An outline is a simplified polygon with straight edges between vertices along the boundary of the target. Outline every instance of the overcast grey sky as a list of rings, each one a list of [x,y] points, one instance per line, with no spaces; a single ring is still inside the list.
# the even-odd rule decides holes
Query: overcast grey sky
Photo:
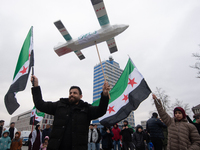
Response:
[[[76,38],[83,34],[100,29],[100,26],[98,22],[90,0],[78,0],[74,1],[60,0],[56,1],[50,0],[36,0],[32,1],[22,0],[11,0],[9,1],[3,1],[0,6],[0,16],[1,20],[0,25],[0,67],[1,71],[0,76],[0,119],[4,119],[8,125],[11,117],[33,108],[31,89],[31,83],[28,82],[27,87],[24,91],[17,94],[17,99],[21,106],[13,115],[9,115],[4,104],[4,97],[11,84],[15,68],[22,45],[31,26],[33,26],[34,40],[35,66],[35,74],[39,79],[39,83],[41,86],[44,100],[56,101],[61,97],[68,97],[68,90],[71,85],[77,85],[81,87],[83,92],[83,100],[92,103],[93,79],[93,67],[99,63],[98,57],[95,46],[90,47],[81,51],[87,59],[80,61],[74,53],[70,53],[59,58],[52,48],[59,43],[65,41],[56,28],[53,23],[58,20],[61,20],[73,38]],[[172,103],[177,99],[189,104],[191,108],[199,104],[200,90],[200,79],[196,79],[197,71],[189,67],[197,61],[192,57],[192,53],[199,52],[200,36],[200,21],[199,17],[200,11],[200,0],[194,0],[190,1],[186,0],[122,0],[104,0],[105,5],[109,18],[111,24],[128,24],[129,28],[124,32],[115,38],[119,51],[111,55],[109,51],[105,42],[98,45],[102,61],[107,59],[111,56],[120,64],[121,69],[124,69],[129,55],[139,70],[143,75],[152,91],[155,91],[156,87],[162,88],[170,97]],[[150,117],[149,112],[156,109],[151,104],[151,95],[139,107],[135,112],[135,116],[136,126],[142,120],[146,120]]]

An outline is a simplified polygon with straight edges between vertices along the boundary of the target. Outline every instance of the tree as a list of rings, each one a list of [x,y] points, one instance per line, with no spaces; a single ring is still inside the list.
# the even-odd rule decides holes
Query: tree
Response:
[[[156,95],[158,99],[160,99],[164,110],[167,112],[170,110],[170,102],[169,97],[166,93],[165,95],[165,91],[160,88],[156,87],[156,90],[154,94]],[[153,104],[154,106],[154,101]]]
[[[160,88],[156,87],[156,90],[154,94],[155,94],[158,99],[160,99],[164,110],[170,115],[172,116],[174,115],[173,112],[174,108],[177,107],[182,107],[185,111],[188,116],[190,114],[190,110],[189,105],[188,103],[182,103],[184,102],[177,99],[176,100],[174,103],[170,104],[171,102],[170,98],[169,100],[169,95],[165,94],[165,91]],[[151,104],[154,105],[154,102]],[[153,98],[152,100],[154,101]]]
[[[198,70],[197,74],[198,74],[197,78],[200,78],[200,54],[198,53],[192,53],[192,56],[196,58],[196,60],[198,60],[198,62],[196,62],[194,66],[190,66],[190,67]],[[200,46],[200,45],[199,44],[199,46]]]
[[[181,101],[177,99],[176,98],[175,104],[174,102],[171,106],[171,112],[173,112],[174,108],[177,107],[182,107],[185,111],[186,115],[190,115],[190,111],[191,113],[188,102],[187,104],[182,103],[184,102],[182,101]]]

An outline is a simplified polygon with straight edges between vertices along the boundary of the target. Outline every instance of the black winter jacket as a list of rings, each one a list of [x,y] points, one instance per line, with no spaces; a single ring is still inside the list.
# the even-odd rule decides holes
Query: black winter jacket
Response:
[[[132,138],[133,130],[132,128],[124,128],[126,129],[122,129],[120,132],[120,135],[122,135],[122,141],[125,142],[132,142]]]
[[[107,133],[107,130],[104,128],[101,133],[102,137],[102,148],[105,149],[109,149],[114,148],[112,138],[114,135],[111,129],[110,128],[110,133]]]
[[[150,137],[159,138],[164,139],[164,137],[162,127],[165,127],[166,129],[167,126],[157,118],[156,118],[152,116],[152,118],[151,118],[147,121],[146,128],[148,133],[150,133]]]
[[[138,149],[145,149],[145,145],[144,140],[147,140],[147,136],[145,132],[144,131],[140,132],[138,132],[138,128],[141,128],[142,130],[142,126],[138,125],[136,128],[136,132],[134,133],[133,134],[133,142],[137,150]]]
[[[78,105],[70,105],[68,98],[61,98],[59,101],[55,102],[45,102],[43,101],[41,91],[39,86],[37,87],[33,87],[32,90],[33,99],[36,107],[38,110],[54,116],[53,128],[51,132],[50,137],[49,143],[47,149],[50,150],[60,150],[64,149],[73,150],[87,150],[88,138],[88,128],[91,120],[98,118],[105,114],[107,109],[109,98],[108,96],[103,96],[103,94],[102,93],[101,98],[99,106],[93,106],[84,101],[80,100]]]

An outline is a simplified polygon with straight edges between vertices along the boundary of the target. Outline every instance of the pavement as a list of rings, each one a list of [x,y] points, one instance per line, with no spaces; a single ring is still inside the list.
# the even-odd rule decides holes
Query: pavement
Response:
[[[28,150],[28,146],[22,146],[22,150]]]

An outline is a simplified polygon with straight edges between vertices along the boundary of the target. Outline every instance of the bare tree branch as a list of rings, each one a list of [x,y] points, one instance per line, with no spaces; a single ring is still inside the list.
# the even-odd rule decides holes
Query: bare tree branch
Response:
[[[175,104],[174,102],[171,106],[171,112],[173,112],[174,108],[177,107],[182,107],[185,111],[187,115],[190,115],[190,111],[191,113],[190,108],[188,103],[184,104],[183,101],[181,101],[177,99],[176,98]]]
[[[190,115],[190,108],[188,103],[184,104],[186,103],[182,103],[184,102],[177,99],[176,100],[173,104],[170,104],[171,100],[170,100],[168,95],[164,93],[166,92],[160,88],[156,87],[156,90],[154,94],[155,94],[158,99],[160,99],[164,110],[170,115],[173,116],[173,114],[174,116],[173,111],[175,107],[182,107],[185,111],[187,115]],[[151,104],[154,105],[154,102]]]
[[[167,112],[170,110],[170,103],[169,96],[165,94],[165,91],[160,88],[156,87],[155,95],[156,95],[158,99],[160,99],[164,110]],[[154,106],[154,103],[153,104]]]
[[[196,58],[196,60],[198,60],[198,62],[196,62],[194,66],[190,66],[190,67],[198,70],[197,75],[198,75],[197,78],[200,78],[200,61],[199,63],[200,59],[200,54],[198,53],[192,53],[192,56]],[[199,44],[199,46],[200,46],[200,45]]]

